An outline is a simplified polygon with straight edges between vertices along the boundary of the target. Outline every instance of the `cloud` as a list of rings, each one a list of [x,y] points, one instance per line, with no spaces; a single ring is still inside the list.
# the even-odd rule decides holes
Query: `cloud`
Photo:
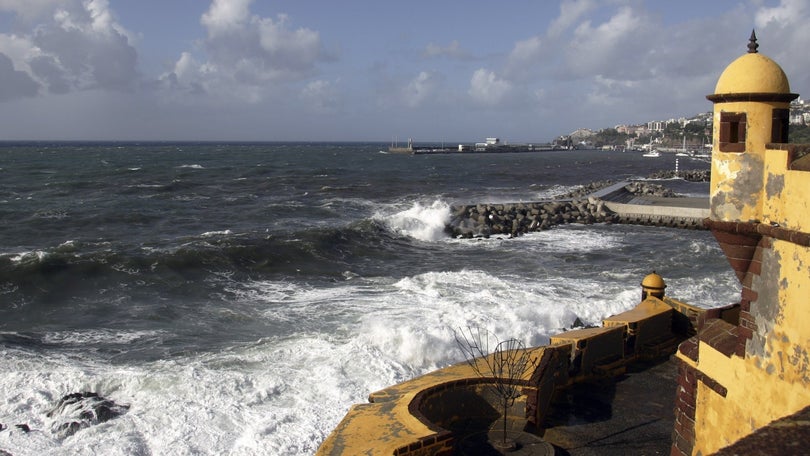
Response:
[[[441,78],[438,74],[426,71],[422,71],[405,86],[402,91],[402,101],[404,105],[413,108],[421,105],[428,100],[433,98],[441,82]]]
[[[548,41],[539,36],[535,36],[527,39],[516,42],[507,59],[504,73],[510,77],[519,79],[532,77],[534,73],[533,69],[538,65],[542,64],[547,66],[553,58],[553,50],[548,48]]]
[[[0,34],[0,51],[10,57],[17,68],[25,72],[51,93],[65,93],[72,90],[102,89],[117,90],[132,90],[139,79],[136,69],[137,55],[127,31],[117,23],[106,0],[72,0],[57,2],[38,1],[32,2],[4,1],[0,7],[24,19],[31,19],[50,7],[52,14],[43,22],[37,24],[29,34]],[[4,80],[1,84],[9,83]]]
[[[810,17],[810,7],[805,0],[782,0],[776,7],[759,7],[754,16],[757,36],[760,44],[759,51],[777,61],[783,68],[790,79],[791,87],[794,92],[799,92],[810,89],[810,62],[806,58],[796,57],[806,55],[807,51],[807,45],[810,41],[810,29],[806,25]]]
[[[547,31],[547,35],[553,37],[561,34],[570,27],[584,15],[595,8],[597,6],[595,2],[591,0],[565,0],[560,5],[560,15],[552,22]]]
[[[202,14],[201,21],[202,25],[206,27],[209,37],[214,37],[232,32],[241,27],[250,19],[249,7],[253,0],[214,0],[206,13]]]
[[[500,78],[492,71],[482,68],[475,71],[471,79],[468,93],[475,102],[483,105],[492,106],[498,105],[505,101],[511,94],[513,90],[513,86],[511,82],[505,79]]]
[[[44,82],[49,92],[55,94],[64,94],[69,92],[71,88],[70,83],[66,77],[56,58],[49,55],[43,55],[32,58],[29,62],[30,68],[34,75]]]
[[[52,12],[58,5],[65,3],[63,0],[0,0],[0,11],[5,11],[12,12],[27,22],[48,13]]]
[[[170,86],[188,93],[208,93],[227,98],[236,98],[253,103],[261,102],[283,83],[303,81],[316,75],[316,64],[332,59],[323,49],[319,33],[304,27],[292,28],[288,15],[280,14],[273,18],[260,16],[250,13],[251,0],[214,0],[200,20],[206,31],[206,37],[203,41],[204,60],[199,62],[191,57],[191,52],[182,53],[172,72],[162,75],[161,80],[171,82]]]
[[[559,16],[553,20],[544,34],[540,34],[521,40],[517,41],[508,55],[504,73],[511,78],[520,79],[530,78],[534,73],[533,68],[542,65],[547,68],[557,64],[561,56],[559,50],[571,39],[564,34],[577,25],[577,22],[598,6],[593,0],[566,0],[561,3]]]
[[[340,93],[332,82],[324,80],[316,80],[308,83],[301,91],[301,99],[312,109],[316,112],[322,114],[334,113],[340,111],[343,105],[343,101],[340,96]]]
[[[622,7],[607,21],[594,27],[589,20],[584,22],[574,29],[573,39],[566,49],[566,67],[575,78],[596,74],[601,74],[611,78],[622,78],[643,77],[643,73],[639,74],[638,68],[630,68],[623,64],[631,55],[636,60],[642,59],[650,49],[649,44],[654,41],[655,32],[650,25],[651,21],[641,15],[642,13],[630,7]]]
[[[754,20],[756,28],[764,28],[772,23],[787,25],[800,23],[803,24],[809,8],[805,0],[782,0],[778,6],[772,7],[761,7],[756,11]]]
[[[40,85],[32,79],[26,72],[15,70],[10,58],[4,54],[0,54],[0,80],[3,84],[0,84],[0,101],[6,101],[18,98],[29,97],[36,95]]]
[[[431,42],[427,45],[422,54],[426,58],[435,58],[444,57],[454,59],[465,60],[472,59],[472,55],[466,51],[462,49],[458,41],[454,40],[446,46],[441,46]]]

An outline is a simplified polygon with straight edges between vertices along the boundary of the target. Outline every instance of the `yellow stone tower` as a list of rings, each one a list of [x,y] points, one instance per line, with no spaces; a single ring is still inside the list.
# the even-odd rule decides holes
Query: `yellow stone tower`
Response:
[[[757,52],[756,37],[752,31],[748,52],[728,65],[719,78],[714,94],[706,96],[714,105],[711,199],[711,215],[707,223],[722,248],[741,283],[739,318],[708,320],[695,337],[681,344],[677,355],[681,364],[672,454],[695,455],[712,454],[754,433],[772,422],[810,407],[810,153],[810,146],[788,144],[789,104],[799,96],[792,93],[785,73],[776,62]]]

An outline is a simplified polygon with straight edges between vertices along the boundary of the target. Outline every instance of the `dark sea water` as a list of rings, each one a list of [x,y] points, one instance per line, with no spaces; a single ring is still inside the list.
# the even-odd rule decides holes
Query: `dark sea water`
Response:
[[[473,325],[537,346],[578,319],[589,324],[632,307],[639,300],[641,279],[654,269],[666,279],[670,295],[705,307],[734,302],[739,285],[709,232],[623,225],[570,225],[513,239],[462,240],[449,238],[443,230],[453,204],[546,200],[593,181],[639,178],[675,165],[674,155],[643,159],[639,153],[593,151],[415,156],[382,154],[387,145],[370,143],[257,144],[167,143],[7,143],[0,146],[0,422],[10,428],[0,432],[0,449],[16,455],[67,454],[151,455],[156,454],[311,455],[353,404],[365,402],[368,393],[462,359],[451,329]],[[62,395],[91,390],[130,408],[122,416],[66,436],[56,430],[66,417],[46,415]],[[708,185],[669,180],[657,182],[689,195],[707,195]],[[680,169],[708,169],[708,163],[680,158]],[[18,423],[29,424],[31,433],[14,430]]]

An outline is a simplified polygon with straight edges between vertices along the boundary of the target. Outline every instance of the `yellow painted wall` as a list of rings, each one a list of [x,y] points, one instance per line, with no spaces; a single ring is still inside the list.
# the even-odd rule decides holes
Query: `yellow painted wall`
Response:
[[[765,193],[763,213],[763,223],[775,222],[788,229],[810,233],[810,173],[803,171],[792,171],[786,169],[788,157],[788,152],[784,150],[767,150],[765,165],[765,182],[764,189]]]
[[[775,240],[770,256],[773,263],[777,260],[782,279],[775,289],[778,313],[770,324],[765,339],[765,351],[761,356],[727,357],[707,344],[701,342],[696,367],[705,375],[727,388],[727,394],[725,398],[702,383],[698,386],[695,420],[695,446],[692,454],[708,455],[732,443],[775,420],[794,413],[810,405],[810,311],[810,249],[789,242]],[[758,323],[760,332],[765,325]]]
[[[785,109],[789,107],[789,103],[763,102],[729,102],[714,104],[713,157],[711,175],[711,218],[729,221],[741,221],[762,220],[764,201],[761,197],[765,182],[765,153],[764,144],[770,142],[772,125],[773,108]],[[746,152],[723,152],[719,151],[720,121],[722,112],[746,113]]]

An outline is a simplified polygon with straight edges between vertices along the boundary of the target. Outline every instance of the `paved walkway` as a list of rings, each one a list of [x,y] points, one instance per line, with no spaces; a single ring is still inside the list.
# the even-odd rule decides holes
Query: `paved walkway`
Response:
[[[615,379],[609,379],[599,382],[574,385],[560,396],[553,406],[552,416],[548,417],[543,439],[555,445],[557,455],[583,456],[670,455],[672,431],[674,427],[674,406],[677,384],[677,362],[672,358],[656,363],[633,363],[626,374]]]
[[[650,219],[666,219],[670,222],[680,220],[696,223],[710,216],[709,202],[708,198],[684,197],[665,197],[643,196],[635,195],[624,188],[630,182],[620,182],[593,193],[588,196],[601,199],[610,210],[623,217]]]

